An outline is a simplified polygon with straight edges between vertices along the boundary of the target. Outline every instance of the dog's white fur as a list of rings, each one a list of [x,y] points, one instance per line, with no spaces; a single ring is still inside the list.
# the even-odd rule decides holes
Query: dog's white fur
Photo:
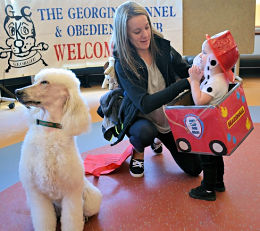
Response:
[[[82,231],[84,226],[84,216],[89,217],[99,212],[102,196],[98,188],[88,181],[84,175],[84,170],[82,160],[79,154],[75,141],[75,137],[88,129],[90,122],[90,117],[88,107],[83,98],[80,92],[79,81],[71,71],[63,69],[53,69],[41,70],[35,77],[35,83],[30,86],[15,90],[20,101],[27,106],[34,106],[30,110],[33,116],[22,147],[22,153],[20,161],[19,172],[21,182],[26,192],[27,200],[30,206],[33,225],[36,231],[55,231],[57,220],[55,210],[61,207],[61,225],[62,231]],[[54,122],[62,124],[62,129],[53,128],[37,125],[35,119]]]

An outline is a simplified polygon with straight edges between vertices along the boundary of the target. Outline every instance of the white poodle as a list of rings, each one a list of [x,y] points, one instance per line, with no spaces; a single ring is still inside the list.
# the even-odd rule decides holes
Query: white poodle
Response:
[[[80,84],[74,73],[68,70],[60,69],[44,69],[35,76],[35,83],[30,86],[16,90],[16,95],[19,101],[30,109],[32,116],[31,122],[22,147],[22,153],[20,161],[19,172],[21,182],[26,192],[27,200],[30,206],[33,225],[36,231],[55,231],[57,220],[56,212],[60,211],[61,227],[62,231],[82,231],[84,227],[84,216],[89,217],[99,212],[102,196],[98,188],[97,188],[85,178],[83,164],[75,142],[75,137],[88,129],[90,122],[90,117],[88,107],[84,101],[79,88]]]

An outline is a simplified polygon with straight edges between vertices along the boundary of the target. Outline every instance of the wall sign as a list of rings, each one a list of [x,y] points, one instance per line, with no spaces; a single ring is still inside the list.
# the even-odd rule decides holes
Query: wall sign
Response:
[[[98,66],[102,66],[107,60],[110,54],[109,47],[109,43],[113,28],[113,17],[116,9],[124,0],[94,0],[90,1],[82,0],[54,0],[56,1],[48,0],[43,1],[39,0],[6,0],[0,2],[0,79],[4,79],[31,75],[35,75],[40,69],[47,67],[62,67],[71,69]],[[182,52],[182,0],[157,0],[143,1],[139,0],[137,2],[145,7],[151,18],[154,27],[163,34],[165,38],[170,40],[172,45],[180,52]]]

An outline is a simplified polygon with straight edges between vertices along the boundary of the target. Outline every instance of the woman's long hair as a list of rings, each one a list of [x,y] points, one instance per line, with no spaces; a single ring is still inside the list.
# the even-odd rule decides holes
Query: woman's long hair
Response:
[[[154,33],[161,37],[163,36],[153,28],[148,14],[145,8],[134,2],[128,1],[119,6],[116,11],[114,18],[113,31],[111,41],[111,50],[116,53],[126,74],[126,70],[133,72],[138,78],[142,77],[138,74],[137,68],[138,70],[138,64],[135,57],[133,57],[133,46],[130,42],[128,38],[127,29],[127,24],[128,20],[135,16],[142,15],[146,16],[150,26],[151,30],[151,35],[150,48],[153,59],[155,61],[156,55],[159,51],[155,43],[154,38]]]

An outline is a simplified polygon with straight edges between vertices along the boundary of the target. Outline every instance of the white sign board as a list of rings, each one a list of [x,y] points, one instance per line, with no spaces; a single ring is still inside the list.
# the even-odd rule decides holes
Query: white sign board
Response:
[[[78,68],[98,66],[103,66],[110,55],[109,44],[113,28],[113,18],[116,8],[125,1],[121,0],[94,0],[90,1],[84,0],[21,0],[17,1],[13,0],[0,1],[0,79],[5,79],[17,77],[34,75],[41,69],[47,67],[60,67],[72,69]],[[165,38],[171,40],[171,45],[182,54],[182,0],[155,0],[143,1],[139,0],[138,3],[145,7],[150,16],[154,27],[163,34]]]

